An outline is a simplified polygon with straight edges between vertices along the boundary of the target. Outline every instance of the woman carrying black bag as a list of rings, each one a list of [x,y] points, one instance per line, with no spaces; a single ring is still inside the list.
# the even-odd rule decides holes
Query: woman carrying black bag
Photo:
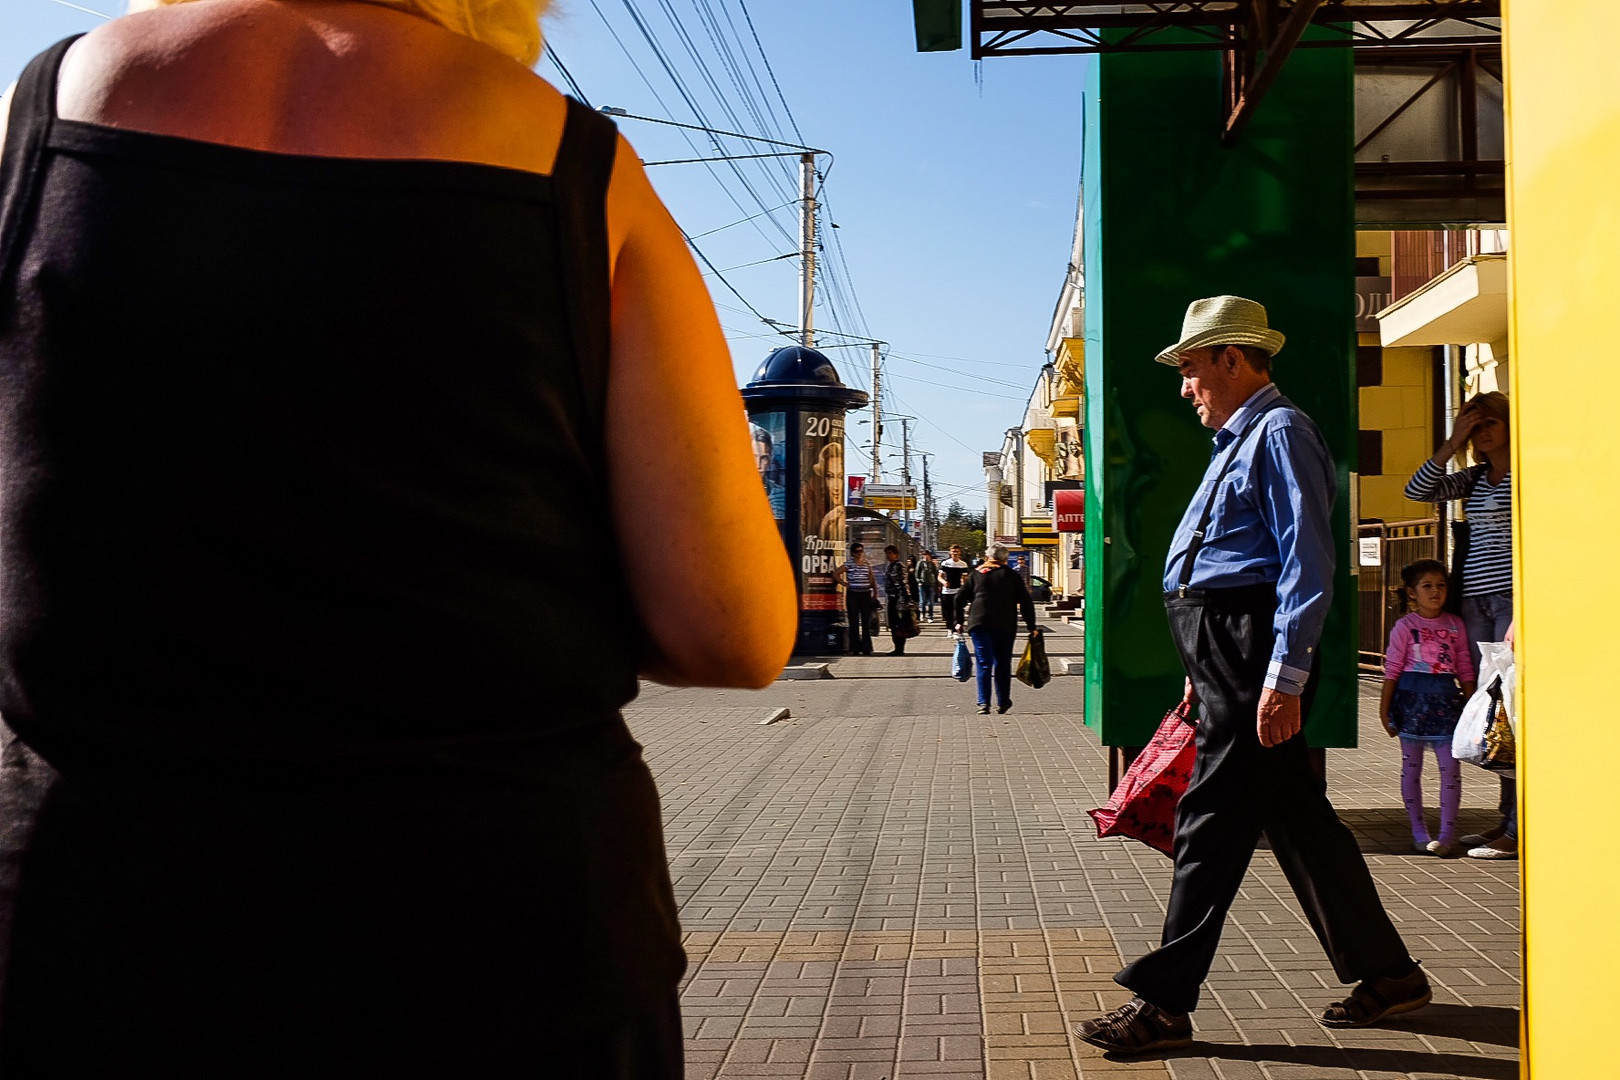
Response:
[[[978,666],[978,713],[989,714],[990,694],[993,678],[998,713],[1005,713],[1011,708],[1010,689],[1013,667],[1012,655],[1020,613],[1031,637],[1039,636],[1032,597],[1021,575],[1007,565],[1008,549],[998,543],[987,550],[985,562],[966,575],[958,601],[958,633],[965,627],[973,642]]]
[[[884,590],[886,595],[889,626],[893,647],[888,655],[904,655],[906,640],[918,635],[917,610],[917,585],[914,572],[908,569],[901,560],[899,549],[893,545],[887,545],[884,550],[887,561],[884,570]]]
[[[1511,450],[1508,397],[1493,390],[1471,398],[1459,412],[1450,436],[1408,482],[1404,493],[1411,500],[1438,503],[1462,499],[1466,517],[1465,530],[1459,530],[1452,591],[1460,597],[1460,609],[1476,671],[1480,660],[1479,641],[1503,641],[1513,620]],[[1516,783],[1512,778],[1501,778],[1501,824],[1486,833],[1459,839],[1471,858],[1510,859],[1518,855]],[[1449,475],[1445,470],[1448,462],[1470,445],[1475,464]]]

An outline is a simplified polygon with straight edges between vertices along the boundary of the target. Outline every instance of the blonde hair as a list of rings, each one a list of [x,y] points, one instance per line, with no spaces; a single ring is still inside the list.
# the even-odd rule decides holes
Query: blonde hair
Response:
[[[417,15],[454,32],[487,45],[527,67],[531,67],[541,58],[542,42],[539,21],[552,0],[364,0]],[[133,12],[198,0],[130,0],[128,11]]]
[[[1511,437],[1510,404],[1507,395],[1500,391],[1487,391],[1475,395],[1466,401],[1463,408],[1473,408],[1485,417],[1500,421]],[[1478,464],[1486,459],[1474,449],[1470,438],[1469,445],[1469,459]]]
[[[1510,425],[1510,408],[1508,396],[1500,391],[1486,391],[1469,398],[1463,407],[1474,407],[1488,417],[1499,420],[1506,425]]]

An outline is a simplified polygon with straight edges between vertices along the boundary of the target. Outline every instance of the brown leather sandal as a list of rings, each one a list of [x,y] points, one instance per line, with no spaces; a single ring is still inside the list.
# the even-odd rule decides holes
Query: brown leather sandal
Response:
[[[1351,1028],[1371,1026],[1389,1017],[1416,1010],[1430,1003],[1432,996],[1431,988],[1420,967],[1401,978],[1383,977],[1364,980],[1354,988],[1347,998],[1329,1005],[1318,1020],[1324,1026],[1334,1028]]]
[[[1074,1034],[1085,1042],[1117,1054],[1135,1054],[1186,1047],[1193,1043],[1190,1017],[1186,1014],[1174,1014],[1158,1008],[1139,997],[1133,997],[1129,1002],[1110,1013],[1073,1025]]]

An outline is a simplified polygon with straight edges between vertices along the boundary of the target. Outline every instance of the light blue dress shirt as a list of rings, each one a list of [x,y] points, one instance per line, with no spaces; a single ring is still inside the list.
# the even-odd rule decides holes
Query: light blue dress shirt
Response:
[[[1257,427],[1236,451],[1237,456],[1221,482],[1203,544],[1195,557],[1190,587],[1227,588],[1275,582],[1278,594],[1274,644],[1264,686],[1294,695],[1303,693],[1331,600],[1335,556],[1330,517],[1336,492],[1334,463],[1317,426],[1270,383],[1251,396],[1215,435],[1212,460],[1173,537],[1165,570],[1165,590],[1179,587],[1182,564],[1212,487],[1239,435],[1258,414]]]

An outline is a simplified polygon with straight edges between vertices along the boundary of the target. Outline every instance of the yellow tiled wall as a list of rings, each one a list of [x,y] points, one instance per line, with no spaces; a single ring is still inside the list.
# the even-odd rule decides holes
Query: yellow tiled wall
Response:
[[[1432,517],[1434,511],[1429,505],[1411,502],[1402,493],[1409,476],[1434,452],[1433,403],[1435,393],[1432,349],[1424,347],[1383,349],[1381,385],[1359,388],[1359,429],[1383,432],[1382,472],[1378,474],[1361,473],[1359,484],[1359,517],[1396,521]],[[1357,257],[1378,257],[1382,274],[1390,273],[1391,234],[1387,232],[1361,232],[1357,234]],[[1358,334],[1359,346],[1378,347],[1380,335],[1373,333]]]

